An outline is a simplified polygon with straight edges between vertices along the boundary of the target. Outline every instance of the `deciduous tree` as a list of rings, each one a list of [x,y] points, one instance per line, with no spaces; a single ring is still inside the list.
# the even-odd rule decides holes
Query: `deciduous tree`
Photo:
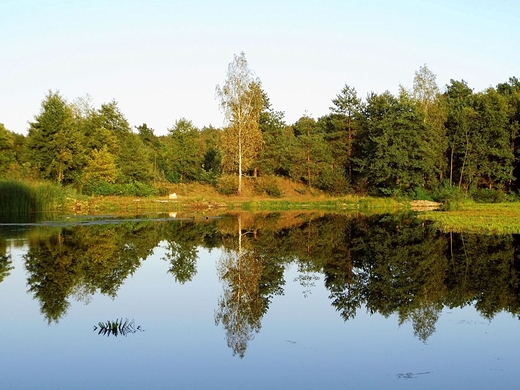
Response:
[[[249,68],[243,51],[239,56],[235,56],[233,61],[228,65],[227,78],[222,88],[217,85],[216,90],[217,96],[220,101],[220,105],[228,125],[222,136],[223,164],[227,171],[238,172],[238,194],[242,192],[242,180],[243,172],[252,166],[253,162],[257,157],[263,145],[262,135],[259,126],[259,119],[263,104],[263,98],[259,79],[254,76],[253,72]]]

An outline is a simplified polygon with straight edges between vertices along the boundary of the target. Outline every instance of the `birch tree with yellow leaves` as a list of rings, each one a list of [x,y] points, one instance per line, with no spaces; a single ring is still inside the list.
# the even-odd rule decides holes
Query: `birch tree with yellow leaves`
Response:
[[[263,105],[263,95],[260,81],[249,68],[244,52],[234,56],[234,60],[228,65],[227,77],[223,86],[217,85],[216,90],[217,97],[220,102],[220,107],[225,116],[226,126],[221,138],[221,145],[223,153],[222,165],[225,171],[238,173],[238,194],[242,193],[242,177],[244,172],[252,167],[262,148],[263,144],[262,134],[258,124]]]

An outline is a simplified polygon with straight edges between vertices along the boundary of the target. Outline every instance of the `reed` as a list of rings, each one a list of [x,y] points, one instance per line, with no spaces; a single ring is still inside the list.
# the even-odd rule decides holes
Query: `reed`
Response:
[[[24,183],[8,180],[10,181],[0,181],[0,214],[17,215],[27,214],[36,211],[36,201],[33,189],[28,185]]]
[[[97,326],[94,326],[94,331],[98,331],[98,335],[109,336],[113,336],[117,337],[118,335],[125,336],[139,332],[143,331],[140,326],[136,326],[134,320],[129,321],[128,319],[123,320],[123,318],[113,321],[99,322]]]
[[[66,204],[70,190],[64,190],[60,185],[48,183],[27,183],[10,180],[0,181],[0,214],[10,216],[10,220],[14,216],[22,216],[38,212],[45,212],[56,211]]]
[[[49,211],[53,211],[57,210],[65,204],[67,196],[67,192],[59,185],[50,183],[39,183],[33,187],[35,202],[36,211],[40,212]]]

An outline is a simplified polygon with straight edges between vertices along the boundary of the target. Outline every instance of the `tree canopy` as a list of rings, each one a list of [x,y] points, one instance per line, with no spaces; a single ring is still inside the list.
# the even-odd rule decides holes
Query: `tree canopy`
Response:
[[[27,136],[13,133],[0,124],[0,179],[47,180],[75,187],[86,194],[153,194],[169,184],[196,182],[214,184],[221,193],[241,193],[243,176],[252,176],[257,190],[267,192],[258,177],[268,178],[269,194],[280,194],[275,180],[280,177],[335,195],[348,193],[382,195],[403,195],[441,200],[456,191],[484,200],[514,197],[519,186],[520,168],[520,83],[516,77],[482,91],[474,91],[465,80],[452,80],[442,88],[438,86],[435,74],[424,64],[415,72],[411,90],[401,87],[398,94],[371,92],[362,100],[353,86],[346,84],[331,98],[330,113],[317,118],[304,114],[293,124],[285,123],[284,112],[274,109],[259,78],[254,75],[243,52],[229,63],[224,84],[216,86],[216,95],[225,120],[223,128],[208,127],[196,128],[188,118],[175,119],[167,135],[159,136],[145,123],[132,127],[115,99],[96,107],[89,95],[69,102],[57,91],[48,91],[41,103],[40,111],[30,123]]]

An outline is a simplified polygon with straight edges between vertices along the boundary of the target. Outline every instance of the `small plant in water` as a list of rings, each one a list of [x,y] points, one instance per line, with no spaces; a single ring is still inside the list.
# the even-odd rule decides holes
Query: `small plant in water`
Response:
[[[124,336],[138,332],[143,331],[140,326],[135,327],[135,321],[121,318],[114,321],[107,320],[106,322],[99,322],[97,326],[94,326],[94,331],[98,331],[98,335],[106,335],[107,337],[111,335],[116,336],[120,335]]]

